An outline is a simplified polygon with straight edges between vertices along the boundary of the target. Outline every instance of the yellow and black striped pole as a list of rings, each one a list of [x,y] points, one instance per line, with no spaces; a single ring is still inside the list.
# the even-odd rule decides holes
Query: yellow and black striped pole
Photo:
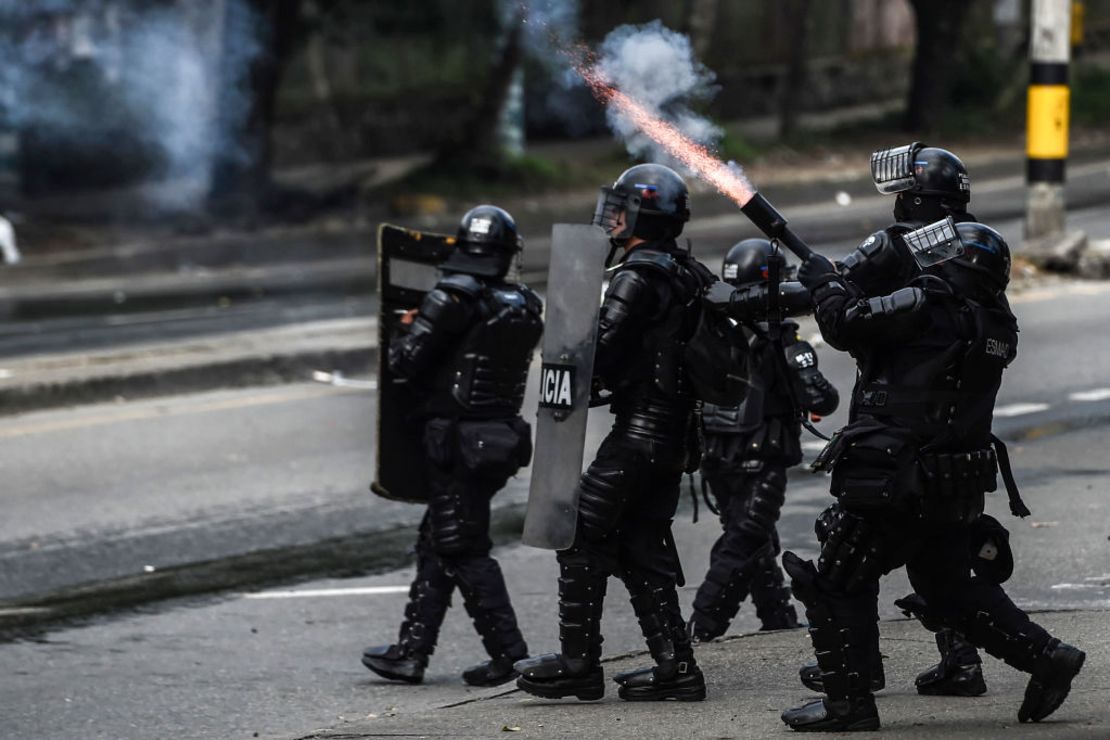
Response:
[[[1027,208],[1025,231],[1026,239],[1035,239],[1063,233],[1065,229],[1065,212],[1064,189],[1068,144],[1070,94],[1068,72],[1070,55],[1072,0],[1032,0],[1031,64],[1027,116]]]

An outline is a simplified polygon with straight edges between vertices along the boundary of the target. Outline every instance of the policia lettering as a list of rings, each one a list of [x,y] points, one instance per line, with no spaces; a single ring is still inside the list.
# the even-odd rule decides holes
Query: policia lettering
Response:
[[[569,409],[573,407],[573,400],[575,396],[575,366],[544,363],[541,370],[539,405],[543,407],[561,409]]]
[[[550,698],[600,699],[604,693],[600,624],[608,577],[615,574],[624,581],[655,665],[615,677],[624,700],[704,700],[705,687],[680,610],[676,588],[683,580],[671,532],[683,472],[696,466],[695,400],[686,368],[685,342],[693,335],[700,315],[700,294],[714,279],[711,272],[674,243],[689,216],[686,185],[674,171],[658,165],[639,165],[623,173],[611,188],[603,188],[596,220],[608,232],[614,249],[624,249],[624,256],[613,269],[599,317],[594,372],[597,383],[610,391],[615,424],[578,484],[577,523],[572,546],[558,552],[561,651],[516,663],[519,687],[530,694]]]
[[[705,403],[701,414],[705,448],[701,467],[703,487],[710,489],[724,530],[712,548],[710,566],[694,602],[688,631],[695,640],[709,640],[723,635],[745,597],[750,594],[763,629],[785,629],[799,626],[777,558],[780,550],[776,525],[785,497],[786,469],[802,461],[799,413],[831,414],[840,401],[836,390],[819,371],[815,350],[797,336],[798,324],[784,321],[776,341],[767,318],[768,261],[774,256],[770,241],[750,238],[731,247],[722,265],[723,282],[744,296],[762,287],[763,303],[730,299],[727,309],[742,323],[736,328],[735,340],[750,346],[751,383],[743,403],[727,406]]]
[[[424,399],[412,423],[422,423],[430,492],[417,543],[417,572],[396,644],[367,648],[362,659],[368,669],[386,678],[414,683],[421,682],[453,591],[457,588],[491,659],[466,670],[462,676],[469,685],[492,686],[514,679],[513,663],[528,655],[498,563],[490,555],[489,521],[491,499],[531,456],[531,429],[519,414],[532,354],[542,332],[541,300],[526,286],[505,282],[505,275],[521,244],[514,222],[507,212],[492,206],[480,206],[465,214],[459,229],[457,249],[442,263],[443,277],[425,297],[414,320],[389,343],[389,368]]]
[[[826,699],[784,711],[783,722],[797,731],[875,730],[880,724],[873,696],[876,676],[873,663],[878,650],[877,601],[879,576],[905,564],[926,626],[946,628],[1031,676],[1018,717],[1021,722],[1042,720],[1061,705],[1085,659],[1083,652],[1057,640],[1014,605],[1000,585],[1006,574],[975,568],[973,553],[991,551],[975,544],[983,524],[984,491],[993,490],[997,459],[1011,496],[1011,511],[1028,515],[1015,490],[1003,447],[990,433],[993,408],[1003,372],[1015,356],[1017,325],[1005,299],[1010,263],[1008,246],[997,232],[979,223],[963,222],[954,226],[960,243],[951,245],[947,260],[919,259],[922,254],[936,255],[935,246],[911,253],[904,246],[883,270],[876,270],[870,253],[859,264],[868,266],[858,283],[852,268],[837,270],[829,260],[815,254],[802,265],[798,276],[815,297],[817,322],[827,343],[856,357],[859,369],[849,421],[818,459],[817,468],[833,468],[832,493],[839,500],[817,523],[824,542],[817,565],[787,551],[782,559],[796,597],[804,604]],[[910,194],[908,205],[953,216],[943,193],[930,203],[919,179],[928,179],[930,166],[916,151],[910,178],[897,185],[900,199]],[[1004,358],[987,351],[988,338],[1011,348]],[[894,178],[880,168],[880,190]]]

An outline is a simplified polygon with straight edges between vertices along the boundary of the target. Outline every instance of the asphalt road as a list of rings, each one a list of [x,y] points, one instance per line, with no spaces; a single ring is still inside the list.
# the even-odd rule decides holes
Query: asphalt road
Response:
[[[402,613],[411,567],[369,577],[302,583],[292,587],[165,604],[50,633],[39,638],[0,645],[0,665],[7,666],[0,684],[0,736],[13,737],[151,738],[300,738],[347,720],[389,715],[401,709],[410,714],[480,696],[459,681],[459,671],[482,656],[480,645],[459,603],[449,614],[425,684],[417,687],[385,683],[364,670],[357,659],[363,646],[393,639]],[[989,508],[1011,528],[1019,566],[1008,587],[1019,603],[1036,608],[1110,609],[1110,588],[1105,491],[1110,476],[1100,460],[1110,444],[1110,426],[1033,441],[1014,451],[1027,500],[1036,514],[1021,523],[1004,515],[1005,503],[995,496]],[[556,648],[555,560],[550,552],[519,546],[498,549],[522,626],[535,652]],[[793,482],[781,525],[784,547],[812,556],[812,520],[829,500],[822,480]],[[680,594],[687,611],[718,527],[709,517],[694,525],[685,506],[675,528],[690,584]],[[641,649],[639,632],[621,584],[611,581],[603,626],[607,656]],[[891,662],[886,669],[892,691],[906,692],[914,674],[934,658],[923,631],[920,648],[908,659]],[[903,573],[884,580],[881,604],[883,618],[898,617],[890,602],[909,591]],[[1010,668],[990,659],[985,668],[987,681],[1010,679]],[[729,632],[747,632],[758,626],[747,605]],[[792,701],[800,690],[787,684],[782,691]]]
[[[213,558],[274,541],[302,542],[357,531],[371,523],[412,521],[414,509],[371,497],[365,491],[372,463],[374,403],[371,391],[296,384],[288,387],[232,391],[9,417],[0,431],[5,516],[0,523],[0,595],[9,597],[109,575],[134,574],[183,560]],[[382,684],[368,675],[356,660],[363,645],[393,638],[411,571],[404,569],[367,577],[295,585],[297,590],[340,589],[331,595],[260,599],[234,595],[167,602],[0,645],[0,665],[10,666],[0,684],[0,736],[140,738],[155,737],[296,737],[348,717],[465,700],[469,694],[457,681],[457,672],[480,655],[480,646],[460,608],[452,610],[427,685],[414,689]],[[1103,489],[1110,480],[1105,454],[1110,445],[1110,345],[1102,329],[1110,318],[1110,284],[1064,282],[1013,297],[1022,328],[1019,356],[1002,389],[995,429],[1009,439],[1019,481],[1035,516],[1019,523],[1005,515],[1005,501],[995,496],[990,508],[1013,528],[1020,566],[1009,588],[1019,602],[1034,608],[1110,608],[1110,526]],[[499,551],[533,649],[555,647],[554,566],[551,554],[518,546]],[[812,520],[828,501],[824,480],[795,475],[780,527],[785,548],[812,555]],[[676,528],[690,585],[682,593],[688,606],[717,530],[704,512],[696,526],[682,513]],[[608,654],[639,648],[638,632],[620,586],[613,583],[605,626]],[[846,390],[853,376],[850,359],[825,347],[820,360],[834,383]],[[883,615],[897,616],[889,602],[907,590],[903,575],[894,575],[884,587]],[[1110,220],[1092,209],[1072,218],[1095,233],[1110,233]],[[746,632],[757,625],[745,609],[732,629]],[[509,501],[523,496],[523,477],[504,494]],[[593,418],[593,443],[604,433],[604,415]],[[917,666],[899,666],[896,673],[905,681]],[[835,429],[842,412],[823,425]]]

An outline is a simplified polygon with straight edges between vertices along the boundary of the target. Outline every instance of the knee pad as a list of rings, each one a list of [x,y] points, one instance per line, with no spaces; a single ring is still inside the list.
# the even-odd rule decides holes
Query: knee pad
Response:
[[[861,517],[842,509],[832,515],[827,539],[823,544],[817,567],[818,571],[832,588],[849,592],[854,592],[878,580],[883,571],[883,551],[879,530]]]
[[[773,535],[785,500],[785,478],[775,470],[756,477],[750,488],[745,516],[740,525],[742,529],[754,534],[758,533],[769,537]]]
[[[625,469],[617,467],[601,467],[593,465],[583,474],[579,484],[578,507],[578,519],[581,532],[588,539],[602,539],[611,533],[616,527],[624,507],[627,491]]]

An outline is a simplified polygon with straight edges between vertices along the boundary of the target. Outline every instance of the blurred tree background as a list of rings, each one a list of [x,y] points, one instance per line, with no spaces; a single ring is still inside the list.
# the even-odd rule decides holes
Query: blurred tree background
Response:
[[[596,138],[600,157],[619,155],[607,139],[603,113],[583,89],[566,87],[551,44],[537,44],[520,30],[519,4],[509,0],[426,0],[422,2],[331,0],[50,0],[39,5],[0,0],[0,46],[39,44],[44,36],[76,61],[62,69],[48,52],[35,58],[54,75],[35,89],[64,99],[111,144],[111,154],[57,143],[71,139],[17,114],[32,102],[15,94],[11,76],[0,75],[0,182],[30,158],[35,166],[24,169],[23,188],[27,194],[106,184],[147,176],[160,168],[145,137],[127,137],[127,107],[117,105],[128,77],[102,73],[89,83],[78,31],[95,26],[99,70],[114,53],[125,72],[129,21],[157,11],[177,11],[209,43],[219,80],[215,109],[234,141],[213,154],[206,203],[215,210],[286,212],[301,194],[274,184],[273,171],[324,163],[342,167],[358,161],[421,157],[426,166],[412,177],[448,190],[461,174],[523,190],[567,186],[594,178],[587,161],[577,173],[530,152],[503,146],[502,127],[516,115],[527,144]],[[541,0],[544,8],[562,5],[575,11],[572,33],[593,44],[619,25],[656,20],[689,35],[701,60],[716,73],[721,91],[704,111],[725,128],[722,155],[745,158],[775,145],[802,148],[861,127],[918,136],[1020,132],[1024,126],[1029,0]],[[1073,117],[1078,125],[1105,123],[1110,106],[1110,0],[1084,0],[1083,38],[1073,76]],[[251,29],[250,45],[228,35],[246,24]],[[56,171],[43,165],[49,152],[63,151]],[[806,122],[816,115],[824,121],[820,135]]]

